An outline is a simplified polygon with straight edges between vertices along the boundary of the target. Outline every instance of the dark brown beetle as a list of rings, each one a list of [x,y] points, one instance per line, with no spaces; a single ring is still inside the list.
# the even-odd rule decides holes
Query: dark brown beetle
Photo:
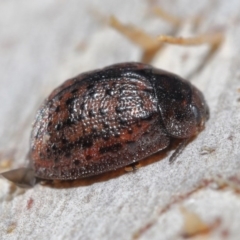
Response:
[[[171,140],[177,138],[182,139],[184,143],[203,129],[206,121],[209,117],[209,110],[202,93],[189,82],[174,74],[140,63],[123,63],[114,65],[98,70],[87,72],[67,81],[52,92],[38,111],[31,135],[30,164],[29,168],[23,168],[7,172],[2,175],[20,184],[33,185],[36,178],[70,180],[99,174],[134,163],[168,147]]]

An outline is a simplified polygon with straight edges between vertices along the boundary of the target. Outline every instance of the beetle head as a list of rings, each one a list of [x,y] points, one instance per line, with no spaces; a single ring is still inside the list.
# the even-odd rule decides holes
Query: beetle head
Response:
[[[192,102],[191,107],[192,105],[192,111],[194,115],[198,132],[204,129],[205,124],[207,120],[208,120],[210,115],[209,108],[205,100],[203,95],[198,89],[193,86],[192,87],[192,93],[193,91],[192,98]]]
[[[162,74],[156,79],[155,86],[156,92],[158,99],[158,105],[161,118],[167,134],[173,137],[180,138],[187,138],[191,137],[195,135],[204,128],[205,123],[209,117],[209,109],[204,98],[202,93],[190,83],[174,74],[164,72],[164,74]]]

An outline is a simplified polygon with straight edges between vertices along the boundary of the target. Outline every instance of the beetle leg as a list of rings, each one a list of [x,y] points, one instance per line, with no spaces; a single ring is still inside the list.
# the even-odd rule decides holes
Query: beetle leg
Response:
[[[135,44],[142,48],[143,50],[143,55],[141,61],[147,63],[149,63],[156,53],[161,49],[162,45],[156,38],[148,34],[142,30],[132,25],[124,24],[119,21],[116,17],[112,16],[109,19],[109,25],[116,30],[126,37]]]
[[[156,38],[151,36],[147,33],[132,25],[122,24],[115,16],[111,16],[109,19],[109,25],[124,35],[130,40],[134,43],[138,45],[146,51],[149,51],[154,49],[157,50],[161,47],[159,43],[159,42],[156,41]],[[151,15],[153,14],[152,13],[156,15],[169,23],[177,29],[182,25],[183,21],[183,20],[163,10],[162,8],[158,7],[154,7],[153,9],[152,7]]]
[[[134,162],[136,163],[133,163],[125,167],[125,171],[127,172],[131,172],[137,170],[141,167],[141,164],[138,162]]]
[[[199,46],[204,44],[208,44],[210,47],[208,52],[199,65],[193,72],[189,74],[187,78],[191,79],[194,75],[198,74],[214,55],[219,48],[224,39],[223,33],[219,32],[214,32],[216,33],[201,35],[199,36],[186,38],[182,37],[176,37],[164,35],[159,36],[159,38],[158,38],[160,42],[165,43],[173,44],[181,46]]]
[[[140,29],[135,26],[121,23],[116,17],[112,16],[109,19],[109,25],[116,30],[126,37],[135,44],[142,48],[143,50],[142,59],[141,57],[141,62],[148,63],[152,62],[151,61],[159,50],[163,47],[163,44],[158,41],[155,36],[152,36],[149,34]],[[171,33],[172,34],[176,33],[176,32],[182,24],[183,23],[183,19],[181,19],[163,10],[162,8],[158,7],[153,7],[150,12],[151,15],[154,14],[159,17],[173,26],[173,30],[172,28]]]
[[[169,162],[170,164],[174,162],[176,159],[182,152],[188,143],[189,142],[189,138],[185,138],[187,139],[183,139],[183,140],[178,146],[171,156],[169,160]]]
[[[213,48],[217,48],[222,42],[224,38],[222,33],[218,32],[211,34],[202,35],[195,37],[188,37],[190,38],[182,37],[176,37],[165,35],[160,35],[158,38],[160,42],[165,43],[173,44],[177,45],[190,46],[195,46],[204,44],[208,44],[212,46]]]
[[[142,48],[143,52],[141,59],[141,62],[148,63],[152,62],[151,61],[159,50],[161,49],[163,44],[158,41],[155,36],[152,36],[139,28],[133,25],[125,24],[121,23],[115,16],[111,16],[108,20],[108,24],[113,28],[119,32],[126,37],[135,44]],[[154,14],[161,18],[172,25],[173,27],[171,34],[174,34],[179,28],[182,24],[183,20],[177,17],[170,14],[159,7],[153,7],[151,11],[150,10],[151,15]],[[107,18],[103,16],[98,12],[94,15],[97,15],[102,21],[106,22]]]
[[[129,40],[143,49],[143,53],[142,55],[141,62],[147,63],[151,62],[152,59],[158,51],[162,46],[162,45],[156,38],[156,37],[151,36],[142,30],[132,25],[122,23],[114,16],[107,17],[102,14],[98,11],[94,9],[92,11],[95,17],[97,17],[101,22],[106,23],[124,36],[129,39]]]

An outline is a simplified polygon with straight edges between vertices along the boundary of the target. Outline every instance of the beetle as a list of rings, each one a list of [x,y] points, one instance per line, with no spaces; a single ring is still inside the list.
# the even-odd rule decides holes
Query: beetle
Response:
[[[158,69],[146,64],[133,62],[112,65],[99,70],[86,72],[66,81],[53,91],[38,110],[31,134],[29,159],[30,163],[29,167],[10,171],[2,175],[12,180],[14,174],[21,174],[15,182],[21,185],[23,180],[31,185],[35,183],[34,179],[50,179],[71,180],[96,175],[135,163],[147,157],[168,147],[172,139],[182,139],[183,144],[179,146],[169,161],[173,161],[180,149],[183,149],[188,140],[199,133],[204,127],[209,117],[209,109],[202,93],[188,81],[172,73]]]

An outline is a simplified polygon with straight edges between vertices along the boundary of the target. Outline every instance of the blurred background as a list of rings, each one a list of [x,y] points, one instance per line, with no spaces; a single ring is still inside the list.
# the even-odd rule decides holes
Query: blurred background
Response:
[[[85,71],[103,67],[114,63],[132,61],[143,61],[158,67],[178,74],[187,79],[203,91],[211,110],[211,117],[205,131],[189,145],[174,166],[169,166],[167,158],[144,167],[135,173],[125,174],[105,180],[75,185],[64,188],[53,188],[40,185],[28,191],[18,189],[5,180],[0,179],[0,239],[181,239],[239,239],[240,210],[238,173],[240,168],[239,128],[240,116],[239,111],[240,85],[239,80],[240,2],[236,0],[225,1],[157,0],[135,0],[130,1],[104,0],[40,0],[32,1],[0,0],[0,172],[26,165],[31,125],[39,106],[52,90],[65,80]],[[210,46],[186,47],[158,43],[157,36],[162,34],[189,37],[220,32],[224,36],[224,40],[213,53]],[[144,38],[147,46],[140,41],[140,37]]]

